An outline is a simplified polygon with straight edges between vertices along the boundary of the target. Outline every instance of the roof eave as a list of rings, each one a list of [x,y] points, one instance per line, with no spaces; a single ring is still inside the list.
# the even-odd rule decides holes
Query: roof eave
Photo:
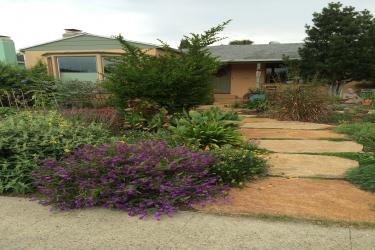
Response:
[[[234,59],[224,60],[218,59],[221,61],[219,62],[230,63],[253,63],[260,62],[258,63],[265,62],[281,62],[285,60],[281,59]],[[301,58],[290,58],[288,59],[294,60],[298,60]]]

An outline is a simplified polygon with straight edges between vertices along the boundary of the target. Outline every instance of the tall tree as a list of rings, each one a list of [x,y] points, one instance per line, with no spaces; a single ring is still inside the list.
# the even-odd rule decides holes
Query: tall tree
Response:
[[[218,35],[230,21],[226,21],[200,34],[191,33],[189,36],[183,36],[186,41],[186,50],[182,53],[172,49],[163,42],[165,50],[169,52],[158,56],[153,56],[142,50],[129,44],[121,36],[117,37],[122,44],[125,52],[123,55],[115,58],[115,62],[108,75],[104,87],[112,93],[112,97],[119,108],[123,108],[128,99],[140,98],[151,100],[168,109],[173,111],[187,109],[197,105],[204,104],[212,100],[213,96],[212,78],[220,66],[218,59],[212,56],[207,47],[208,46],[223,39]]]
[[[307,37],[304,45],[299,51],[301,58],[301,73],[305,80],[317,75],[321,79],[327,81],[330,85],[333,93],[338,94],[345,83],[354,80],[368,80],[375,79],[375,22],[374,18],[368,10],[356,11],[354,7],[350,6],[344,6],[339,2],[335,3],[330,3],[319,13],[313,13],[312,26],[306,25],[306,29]]]
[[[245,40],[234,40],[229,42],[229,45],[249,45],[253,44],[253,41],[247,39]]]
[[[182,40],[181,38],[180,44],[178,48],[178,49],[182,50],[183,49],[187,49],[187,48],[189,45],[189,41],[187,39],[183,38]]]

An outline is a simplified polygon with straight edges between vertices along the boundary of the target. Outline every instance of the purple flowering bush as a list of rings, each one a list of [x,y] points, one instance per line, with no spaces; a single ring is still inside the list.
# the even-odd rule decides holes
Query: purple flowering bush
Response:
[[[40,202],[46,205],[51,205],[62,210],[97,206],[120,209],[127,211],[129,215],[139,215],[143,217],[150,213],[157,218],[163,214],[171,214],[180,207],[187,207],[204,200],[209,200],[225,192],[225,187],[218,185],[218,179],[209,174],[209,166],[214,164],[215,160],[212,156],[195,152],[183,147],[172,148],[163,141],[146,141],[136,144],[127,144],[118,142],[113,144],[106,144],[96,147],[89,145],[85,145],[64,156],[61,160],[48,159],[38,168],[34,172],[35,183],[39,190],[46,198]]]

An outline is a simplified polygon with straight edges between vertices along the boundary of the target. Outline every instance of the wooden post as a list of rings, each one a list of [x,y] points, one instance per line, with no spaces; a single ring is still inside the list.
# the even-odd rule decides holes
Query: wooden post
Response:
[[[260,80],[262,71],[261,70],[261,63],[257,63],[256,74],[256,88],[259,89],[260,89]]]

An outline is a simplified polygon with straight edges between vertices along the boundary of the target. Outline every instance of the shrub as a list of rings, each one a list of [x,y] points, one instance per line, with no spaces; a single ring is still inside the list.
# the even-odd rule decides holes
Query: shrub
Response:
[[[196,145],[201,148],[205,149],[216,148],[227,144],[232,145],[238,145],[242,143],[242,139],[240,134],[234,125],[236,124],[231,121],[226,121],[222,116],[218,117],[215,112],[209,111],[203,112],[191,111],[183,117],[177,120],[175,126],[170,126],[169,128],[175,136],[176,140],[182,143]]]
[[[89,81],[83,81],[73,80],[71,81],[56,81],[54,85],[54,98],[56,98],[58,105],[64,108],[95,108],[102,107],[106,106],[108,97],[101,85],[97,83]]]
[[[0,107],[0,118],[6,118],[8,116],[13,115],[17,113],[17,110],[15,108],[7,107]]]
[[[29,70],[23,69],[12,65],[0,63],[0,105],[3,106],[18,107],[33,106],[35,103],[36,96],[42,94],[47,95],[52,91],[53,85],[53,78],[48,75],[46,67],[41,62]]]
[[[60,111],[60,114],[65,118],[70,120],[74,122],[86,123],[90,124],[91,123],[100,123],[104,126],[112,130],[112,132],[119,132],[123,128],[122,121],[119,114],[115,109],[111,108],[104,108],[94,109],[86,108],[78,109],[75,108],[71,109],[65,109]]]
[[[363,189],[368,191],[375,192],[375,162],[372,163],[372,164],[361,166],[357,168],[350,170],[347,174],[347,179],[351,182],[358,185]]]
[[[126,211],[131,215],[138,215],[145,216],[152,213],[154,217],[158,217],[162,214],[170,214],[180,207],[189,206],[195,203],[212,198],[216,195],[221,193],[224,189],[217,185],[217,177],[209,177],[208,166],[214,162],[214,158],[209,156],[193,152],[183,147],[171,148],[165,142],[148,141],[137,144],[132,144],[119,143],[102,145],[97,147],[86,145],[66,155],[59,161],[52,159],[45,161],[43,165],[34,171],[35,183],[41,193],[47,197],[41,203],[61,209],[71,209],[98,206],[121,209]]]
[[[10,192],[25,193],[33,191],[34,187],[32,184],[30,172],[38,165],[39,161],[48,157],[59,158],[64,152],[68,152],[76,148],[82,144],[97,144],[106,142],[109,137],[108,131],[98,124],[77,124],[67,121],[55,112],[41,113],[36,113],[24,111],[8,117],[0,121],[0,193]]]
[[[317,87],[305,85],[294,84],[287,87],[283,90],[278,93],[275,100],[273,101],[273,105],[276,110],[275,116],[280,119],[286,120],[305,121],[315,121],[327,113],[327,105],[329,101],[327,94],[322,91]]]
[[[375,150],[375,125],[374,123],[364,122],[361,122],[357,123],[349,123],[340,125],[336,130],[339,133],[347,134],[350,137],[356,141],[362,144],[371,150]]]
[[[128,101],[124,114],[124,127],[128,129],[145,130],[145,131],[156,130],[163,128],[168,127],[171,115],[169,115],[167,110],[161,107],[155,102],[142,99],[134,99]]]
[[[212,80],[220,65],[219,59],[212,57],[207,47],[222,39],[216,36],[222,31],[228,22],[223,23],[201,34],[192,34],[189,36],[185,36],[186,44],[186,50],[182,52],[174,50],[165,45],[165,53],[156,56],[150,55],[138,48],[125,41],[119,36],[119,40],[122,44],[125,52],[122,56],[117,58],[107,77],[105,86],[113,95],[114,100],[119,108],[123,108],[129,99],[142,98],[154,101],[169,111],[173,111],[187,109],[202,104],[206,104],[213,101],[213,91]]]
[[[264,160],[256,156],[256,155],[250,146],[235,148],[228,146],[224,146],[224,147],[213,150],[213,154],[219,161],[210,167],[210,171],[214,176],[218,176],[220,182],[232,186],[241,186],[245,184],[243,183],[259,176],[265,176],[267,172],[266,164]]]

